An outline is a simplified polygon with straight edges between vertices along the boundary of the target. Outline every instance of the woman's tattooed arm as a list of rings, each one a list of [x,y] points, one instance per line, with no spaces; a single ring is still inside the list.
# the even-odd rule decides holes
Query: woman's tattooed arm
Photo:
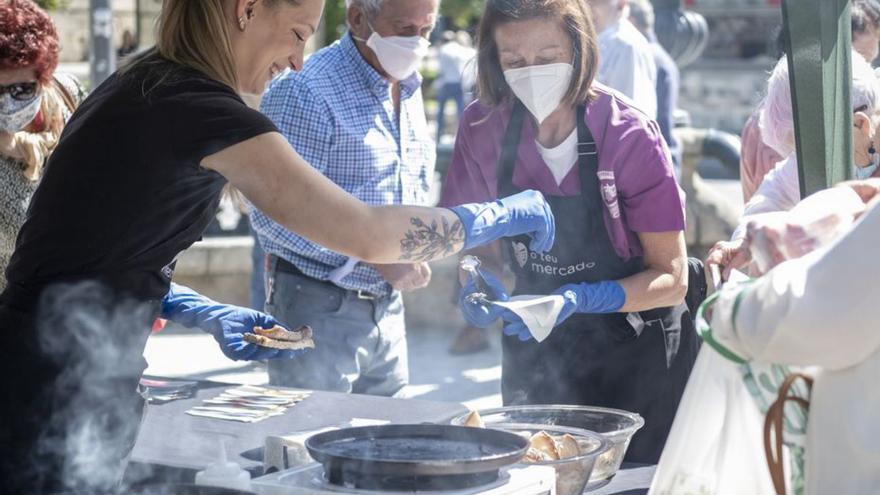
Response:
[[[449,256],[458,251],[465,240],[465,233],[461,221],[457,218],[451,222],[446,218],[441,218],[439,222],[435,219],[428,226],[422,218],[414,217],[410,219],[413,228],[408,231],[400,242],[401,246],[401,259],[417,262],[424,262]]]

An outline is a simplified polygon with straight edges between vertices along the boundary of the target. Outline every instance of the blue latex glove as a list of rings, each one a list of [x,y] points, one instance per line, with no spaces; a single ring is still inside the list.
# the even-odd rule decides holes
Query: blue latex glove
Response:
[[[459,296],[459,307],[464,318],[469,324],[478,328],[487,328],[499,318],[507,310],[495,305],[482,303],[477,301],[471,302],[467,299],[470,294],[482,292],[476,286],[473,277],[469,276],[466,282],[461,289]],[[502,282],[496,277],[488,271],[478,269],[485,280],[492,290],[493,294],[487,296],[493,300],[507,301],[509,296]]]
[[[279,323],[270,316],[251,309],[218,303],[186,287],[172,283],[170,290],[163,300],[161,306],[161,317],[189,328],[197,327],[211,334],[220,345],[222,352],[232,360],[261,360],[281,358],[292,358],[304,351],[281,350],[262,347],[243,341],[243,333],[253,333],[253,327],[271,328]]]
[[[596,283],[589,283],[571,284],[563,286],[557,290],[552,295],[563,295],[564,303],[556,322],[555,327],[560,325],[575,313],[596,314],[614,313],[620,310],[626,302],[626,295],[622,286],[617,281],[604,281]],[[516,336],[522,341],[527,341],[533,338],[527,327],[518,316],[509,311],[505,311],[500,315],[506,322],[503,331],[506,336]]]
[[[540,192],[529,190],[512,196],[488,203],[462,205],[451,209],[460,217],[465,231],[465,250],[488,244],[498,239],[525,234],[531,238],[530,249],[537,252],[545,252],[551,249],[555,240],[555,221],[549,205]]]

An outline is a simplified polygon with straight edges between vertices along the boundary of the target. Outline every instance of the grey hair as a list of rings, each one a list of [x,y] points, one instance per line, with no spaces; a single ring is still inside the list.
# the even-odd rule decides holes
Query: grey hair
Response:
[[[630,19],[641,29],[651,31],[654,29],[655,17],[653,6],[649,0],[629,0],[628,4],[630,8]]]
[[[369,18],[375,18],[379,13],[383,4],[384,4],[386,0],[346,0],[346,9],[350,8],[352,5],[359,6],[362,8]]]
[[[379,13],[386,0],[345,0],[346,8],[347,9],[354,5],[355,6],[360,6],[366,14],[368,18],[375,18]]]

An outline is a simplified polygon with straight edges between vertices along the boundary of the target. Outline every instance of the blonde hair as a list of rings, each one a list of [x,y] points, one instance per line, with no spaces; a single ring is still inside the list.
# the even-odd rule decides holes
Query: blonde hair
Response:
[[[162,58],[199,71],[211,78],[238,90],[238,81],[232,47],[230,28],[233,24],[232,13],[226,7],[231,4],[231,0],[163,0],[161,13],[159,17],[155,49],[147,52],[130,60],[122,70],[128,70],[142,62],[158,55]],[[269,6],[276,4],[279,0],[263,0]],[[284,0],[295,5],[300,0]]]
[[[41,177],[43,166],[56,147],[67,119],[73,112],[78,101],[69,101],[74,96],[64,97],[60,91],[70,91],[61,87],[61,83],[51,78],[49,83],[42,85],[42,98],[40,110],[43,120],[43,126],[41,130],[33,132],[25,130],[18,132],[13,135],[12,147],[17,160],[25,165],[24,173],[27,178],[35,182]]]
[[[237,89],[238,83],[233,56],[229,28],[230,24],[225,6],[228,2],[224,0],[163,0],[162,12],[159,18],[156,45],[156,50],[161,57],[176,63],[193,68],[212,78]]]

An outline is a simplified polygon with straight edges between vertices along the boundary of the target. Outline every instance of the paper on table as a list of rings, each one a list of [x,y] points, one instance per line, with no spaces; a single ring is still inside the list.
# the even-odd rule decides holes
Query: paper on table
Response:
[[[520,317],[536,341],[540,343],[546,339],[553,329],[564,304],[564,297],[557,295],[542,296],[526,295],[511,297],[507,302],[489,301],[491,303],[508,309]]]

